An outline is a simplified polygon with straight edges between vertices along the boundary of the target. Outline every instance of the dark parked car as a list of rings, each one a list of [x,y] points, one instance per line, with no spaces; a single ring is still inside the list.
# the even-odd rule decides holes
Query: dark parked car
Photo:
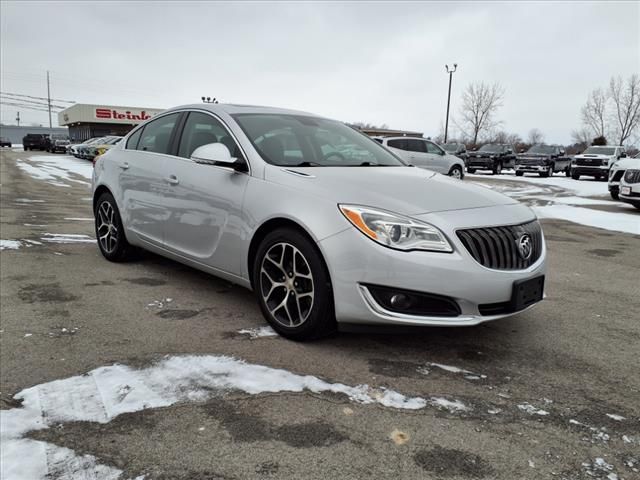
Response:
[[[448,153],[456,156],[462,160],[466,162],[467,158],[467,153],[466,146],[461,143],[446,143],[439,146],[443,149]]]
[[[0,147],[12,147],[12,144],[10,140],[4,137],[0,137]]]
[[[537,173],[542,177],[548,177],[552,175],[556,172],[564,172],[567,177],[570,176],[570,169],[571,159],[566,155],[565,150],[558,146],[538,144],[532,146],[527,152],[517,155],[515,168],[516,172],[516,176],[523,176],[525,172]]]
[[[47,151],[51,153],[55,153],[59,152],[66,153],[67,148],[70,143],[68,137],[64,136],[55,136],[52,138],[47,140]]]
[[[27,134],[22,140],[24,150],[46,150],[49,140],[49,134]]]
[[[485,144],[478,151],[468,152],[467,167],[467,173],[473,173],[479,169],[491,170],[493,174],[500,174],[503,168],[514,168],[515,161],[514,146],[506,144]]]

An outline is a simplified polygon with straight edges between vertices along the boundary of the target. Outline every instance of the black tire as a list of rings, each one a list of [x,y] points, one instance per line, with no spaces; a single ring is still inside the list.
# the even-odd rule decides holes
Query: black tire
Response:
[[[564,172],[565,172],[565,176],[568,177],[572,176],[571,175],[570,169],[568,168],[566,168]]]
[[[475,168],[471,168],[467,167],[467,172],[471,174],[473,174],[477,171],[476,170]]]
[[[619,192],[611,191],[610,190],[610,194],[613,200],[619,200]]]
[[[133,252],[133,248],[127,241],[119,212],[114,197],[109,193],[105,192],[99,197],[94,211],[96,239],[100,250],[103,256],[108,260],[114,262],[122,262],[131,258]],[[101,238],[105,233],[105,227],[109,222],[115,227],[104,244]]]
[[[523,176],[524,172],[522,171],[520,171],[516,170],[515,175],[518,176]]]
[[[24,151],[27,151],[29,149],[27,147],[23,147]]]
[[[571,174],[571,178],[574,180],[579,180],[580,178],[580,174],[573,172]]]
[[[452,166],[448,174],[448,176],[449,176],[460,179],[461,181],[464,177],[464,173],[463,169],[459,166],[457,165],[453,165],[455,166]]]
[[[501,162],[497,162],[493,167],[492,172],[494,175],[501,174],[502,170],[503,167]]]
[[[253,266],[253,281],[254,291],[263,314],[268,323],[283,337],[299,341],[316,339],[329,335],[337,330],[331,282],[327,267],[316,245],[302,233],[292,228],[281,228],[269,233],[261,242],[256,253]],[[299,292],[309,298],[309,288],[313,295],[310,303],[302,297],[298,297]],[[289,286],[273,286],[281,282],[290,282]],[[280,254],[279,267],[275,262]],[[297,275],[310,275],[311,279]],[[295,268],[292,267],[294,257],[296,262]],[[267,269],[263,274],[263,263]]]

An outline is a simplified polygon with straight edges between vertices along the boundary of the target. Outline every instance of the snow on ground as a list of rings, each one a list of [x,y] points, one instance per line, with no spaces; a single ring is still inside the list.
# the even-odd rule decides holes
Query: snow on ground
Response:
[[[540,218],[559,219],[603,229],[640,235],[640,216],[635,208],[622,202],[613,201],[609,195],[607,183],[593,180],[582,180],[578,181],[564,176],[555,176],[550,178],[532,177],[528,176],[516,177],[512,174],[492,175],[475,175],[468,175],[469,180],[473,181],[482,178],[499,181],[488,183],[477,182],[478,184],[517,199],[529,205]],[[617,212],[587,208],[591,206],[611,207],[622,210]]]
[[[94,243],[97,241],[95,239],[87,235],[81,234],[62,234],[44,233],[44,236],[40,238],[45,242],[52,243]]]
[[[429,367],[434,367],[448,372],[455,373],[463,374],[464,378],[470,380],[478,380],[487,378],[486,375],[478,374],[462,368],[454,366],[442,364],[437,363],[429,362],[427,367],[422,367],[418,368],[418,372],[427,375],[430,373]]]
[[[70,187],[72,182],[78,183],[89,186],[92,177],[93,167],[91,162],[75,158],[66,154],[64,155],[44,155],[32,156],[27,159],[19,159],[15,162],[20,169],[34,178],[45,181],[52,185],[62,187]]]
[[[1,472],[0,478],[8,480],[59,478],[81,478],[90,480],[119,478],[121,471],[97,463],[95,458],[89,455],[79,456],[72,451],[49,443],[24,438],[29,431],[44,429],[64,422],[79,421],[106,423],[124,413],[169,406],[179,402],[202,402],[216,395],[230,391],[240,391],[250,394],[270,392],[329,392],[345,394],[351,401],[363,404],[378,404],[391,408],[415,410],[424,408],[429,405],[455,413],[468,411],[469,407],[459,401],[436,397],[427,400],[419,397],[409,397],[389,389],[375,389],[365,385],[350,386],[339,383],[330,383],[314,376],[295,374],[285,370],[247,363],[230,357],[220,356],[173,356],[140,371],[120,364],[97,368],[84,375],[54,381],[28,388],[14,396],[22,402],[21,407],[0,411]]]
[[[250,339],[254,339],[266,337],[277,337],[278,333],[273,330],[270,326],[263,326],[255,328],[250,328],[238,330],[238,334],[248,335]]]
[[[19,249],[22,245],[22,242],[21,242],[17,240],[0,240],[0,250],[15,250]]]

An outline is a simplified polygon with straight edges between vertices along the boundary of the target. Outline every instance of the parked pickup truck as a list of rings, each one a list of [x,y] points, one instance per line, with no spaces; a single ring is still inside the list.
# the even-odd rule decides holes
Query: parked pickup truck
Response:
[[[504,144],[487,144],[482,146],[479,150],[471,152],[467,152],[467,172],[472,173],[479,169],[491,170],[493,174],[500,174],[503,168],[513,168],[515,159],[514,149],[512,145]]]
[[[567,177],[570,176],[570,169],[571,159],[565,154],[565,150],[558,146],[538,144],[532,146],[527,152],[517,155],[515,171],[516,176],[523,176],[525,172],[537,173],[542,177],[548,177],[557,172],[564,172]]]
[[[624,146],[590,146],[581,154],[574,157],[571,168],[571,177],[575,180],[579,180],[582,175],[592,176],[597,179],[607,180],[609,177],[610,170],[615,162],[621,159],[627,157]]]
[[[25,151],[30,150],[46,150],[49,142],[49,134],[27,134],[22,140],[23,147]]]

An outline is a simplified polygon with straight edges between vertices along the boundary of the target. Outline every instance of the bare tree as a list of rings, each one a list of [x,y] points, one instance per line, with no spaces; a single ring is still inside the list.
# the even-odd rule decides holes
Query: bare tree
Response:
[[[607,95],[603,89],[598,88],[589,93],[586,104],[582,108],[581,114],[583,123],[591,129],[594,137],[605,136],[606,132],[607,104]]]
[[[592,132],[587,128],[583,128],[581,129],[572,131],[571,135],[573,140],[576,144],[580,144],[586,146],[590,145],[593,139]]]
[[[528,143],[532,145],[542,143],[544,140],[544,136],[542,132],[538,129],[534,128],[529,131],[528,136]]]
[[[621,77],[611,79],[609,87],[609,94],[613,102],[613,117],[615,121],[615,128],[617,136],[619,140],[618,145],[623,145],[626,140],[629,139],[640,124],[640,75],[632,74],[625,83]]]
[[[460,112],[460,124],[456,124],[472,142],[476,146],[479,137],[490,132],[501,123],[495,119],[495,113],[502,104],[505,92],[504,88],[498,83],[490,85],[483,82],[469,84],[463,94]]]
[[[350,125],[360,128],[371,129],[387,129],[389,128],[387,124],[383,124],[379,126],[368,122],[357,121],[359,122],[352,122]]]

